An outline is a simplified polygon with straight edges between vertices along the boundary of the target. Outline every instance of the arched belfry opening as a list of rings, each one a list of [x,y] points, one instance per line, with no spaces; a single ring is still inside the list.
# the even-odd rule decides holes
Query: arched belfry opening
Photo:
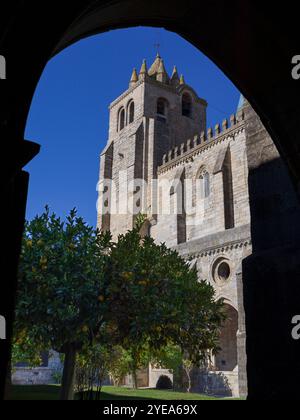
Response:
[[[162,98],[158,98],[157,102],[157,106],[156,111],[158,119],[160,118],[165,119],[167,119],[168,105],[168,103],[166,99]]]
[[[188,118],[192,118],[192,98],[190,94],[186,92],[185,92],[182,97],[182,115]]]

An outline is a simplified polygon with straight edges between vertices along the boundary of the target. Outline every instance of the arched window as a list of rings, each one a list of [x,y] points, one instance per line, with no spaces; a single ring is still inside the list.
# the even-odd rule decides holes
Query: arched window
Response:
[[[129,124],[133,123],[134,122],[135,114],[135,105],[133,101],[131,102],[130,103],[128,109],[128,120]]]
[[[118,115],[119,115],[118,118],[118,130],[121,131],[124,129],[125,125],[125,109],[123,108],[121,108]]]
[[[191,118],[192,116],[192,100],[191,96],[188,93],[184,93],[182,97],[182,115],[186,117]]]
[[[208,172],[206,172],[203,176],[203,184],[204,198],[208,198],[210,195],[210,177]]]
[[[201,190],[202,198],[208,198],[210,195],[210,176],[206,169],[202,169],[201,171],[200,169],[200,175],[199,173],[198,179],[200,179],[202,186],[201,185]]]
[[[237,341],[238,323],[238,314],[237,310],[230,305],[226,303],[224,306],[224,311],[226,315],[226,319],[221,328],[219,340],[220,350],[216,356],[215,361],[215,367],[217,371],[224,371],[229,372],[235,370],[238,364],[238,355],[237,351],[238,345]]]
[[[167,110],[167,103],[165,99],[161,98],[159,98],[157,102],[157,114],[160,116],[165,116],[166,118]]]

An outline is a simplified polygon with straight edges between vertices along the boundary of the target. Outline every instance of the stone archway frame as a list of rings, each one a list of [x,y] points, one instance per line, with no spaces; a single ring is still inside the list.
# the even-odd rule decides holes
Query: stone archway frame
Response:
[[[236,346],[235,351],[235,358],[236,362],[234,367],[234,369],[232,365],[232,369],[228,370],[228,372],[235,372],[238,367],[238,344],[239,324],[239,315],[237,307],[233,304],[231,300],[224,297],[222,297],[217,300],[224,299],[224,307],[226,307],[226,311],[234,311],[234,312],[236,319],[236,325],[233,325],[236,327],[235,342]],[[224,331],[225,327],[228,327],[235,320],[228,318],[227,318],[221,330],[222,334]],[[223,348],[220,352],[222,353]]]
[[[182,1],[113,0],[83,1],[64,3],[58,0],[46,1],[41,6],[33,2],[6,1],[1,16],[0,39],[1,54],[7,53],[7,76],[9,83],[0,83],[0,92],[5,111],[1,114],[0,131],[5,159],[8,169],[2,178],[3,184],[3,201],[6,205],[1,210],[1,219],[7,221],[3,227],[3,235],[8,238],[5,251],[1,256],[3,265],[9,268],[9,281],[3,280],[1,307],[5,308],[9,340],[0,343],[3,357],[0,363],[1,378],[0,387],[0,398],[3,394],[5,373],[7,369],[16,289],[16,268],[19,255],[22,227],[24,219],[28,181],[28,175],[21,170],[38,152],[38,147],[23,140],[25,127],[31,101],[39,79],[48,60],[55,54],[84,37],[114,29],[141,25],[163,27],[179,34],[207,55],[235,84],[249,100],[271,135],[287,165],[296,187],[300,178],[300,152],[297,140],[300,111],[299,107],[300,87],[291,77],[291,60],[298,50],[298,26],[297,17],[292,8],[266,4],[253,0],[246,0],[242,2],[219,0],[216,10],[216,2]],[[254,396],[275,398],[279,395],[287,395],[285,383],[276,370],[277,378],[270,380],[265,370],[261,369],[261,374],[252,379],[250,396],[253,400]],[[255,146],[251,150],[250,171],[254,172],[260,164]],[[299,295],[299,286],[295,284],[286,289],[287,297]],[[274,365],[287,362],[282,351],[273,361]],[[300,376],[299,367],[293,378],[295,388],[291,387],[294,396]],[[259,359],[258,350],[250,348],[253,366]],[[248,331],[255,331],[255,323],[248,316]],[[285,31],[277,31],[283,21],[290,22]],[[273,296],[274,303],[282,297],[282,293]],[[291,363],[298,367],[296,358]],[[251,300],[248,292],[247,301]],[[269,385],[264,387],[264,380]],[[257,289],[262,287],[260,282]]]

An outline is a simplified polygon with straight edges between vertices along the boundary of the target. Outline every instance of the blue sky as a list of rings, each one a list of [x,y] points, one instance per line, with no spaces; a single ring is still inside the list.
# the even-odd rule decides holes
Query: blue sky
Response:
[[[107,141],[108,131],[108,105],[126,89],[134,66],[139,70],[144,57],[151,66],[157,52],[154,44],[160,43],[160,52],[165,62],[167,70],[171,73],[174,63],[178,68],[179,72],[184,74],[187,83],[193,87],[199,95],[208,101],[208,124],[212,126],[235,111],[239,100],[239,92],[235,87],[211,61],[194,47],[176,34],[161,29],[147,28],[134,28],[114,31],[83,40],[60,53],[48,63],[35,93],[27,123],[26,138],[42,145],[41,152],[26,168],[31,173],[27,213],[28,220],[42,212],[46,203],[59,215],[63,216],[75,207],[90,225],[96,225],[96,188],[99,170],[99,156]]]

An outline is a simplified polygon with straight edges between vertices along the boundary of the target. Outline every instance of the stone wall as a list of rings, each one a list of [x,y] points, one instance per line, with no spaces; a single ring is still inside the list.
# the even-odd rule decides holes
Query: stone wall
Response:
[[[240,396],[239,389],[239,383],[238,370],[232,372],[194,372],[193,387],[192,391],[204,394],[221,397],[233,397],[237,398]]]
[[[165,376],[169,377],[173,384],[174,378],[174,377],[173,373],[168,370],[164,369],[156,369],[150,366],[149,384],[149,388],[156,388],[157,384],[158,381],[161,376]]]
[[[179,91],[174,87],[166,85],[151,80],[145,83],[145,115],[149,118],[156,118],[157,114],[157,100],[160,98],[164,98],[167,102],[167,111],[166,120],[169,130],[169,135],[167,139],[160,138],[159,142],[165,146],[167,152],[176,146],[180,146],[183,140],[189,138],[206,130],[206,111],[207,103],[203,100],[199,99],[195,92],[187,86],[183,86]],[[192,114],[191,118],[182,115],[182,104],[181,106],[182,94],[187,91],[191,96],[193,100],[192,107]]]
[[[136,193],[138,185],[133,183],[137,180],[151,181],[157,177],[157,168],[161,164],[163,156],[171,147],[179,146],[182,140],[200,133],[206,129],[206,111],[207,103],[198,97],[194,91],[186,85],[177,87],[146,78],[138,81],[110,105],[110,120],[109,137],[107,146],[101,155],[98,212],[98,227],[103,230],[110,229],[115,240],[118,234],[124,233],[133,226],[134,214],[142,212],[147,214],[151,211],[154,216],[156,211],[152,208],[152,184],[140,189],[140,194]],[[188,92],[192,99],[192,114],[191,118],[182,115],[182,94]],[[157,103],[162,97],[166,103],[166,116],[157,115]],[[133,101],[135,105],[135,112],[134,121],[130,122],[128,118],[128,106]],[[120,129],[120,112],[123,108],[125,112],[125,127]],[[115,191],[112,191],[111,183],[100,185],[105,178],[114,182]],[[124,202],[128,202],[128,206],[124,206]],[[121,180],[119,174],[123,174]]]
[[[242,110],[237,116],[232,116],[230,126],[224,120],[222,132],[220,126],[216,126],[215,134],[209,129],[206,137],[194,138],[180,148],[175,148],[164,157],[164,163],[158,170],[159,179],[167,180],[169,184],[184,175],[186,179],[195,180],[203,168],[210,174],[210,192],[208,197],[203,197],[203,212],[198,220],[199,213],[189,211],[190,207],[185,205],[187,234],[186,243],[180,243],[178,236],[178,219],[175,214],[158,215],[157,222],[151,229],[151,235],[159,242],[164,242],[169,246],[175,248],[183,257],[192,259],[192,264],[197,266],[199,279],[208,281],[216,290],[216,299],[223,299],[227,305],[236,315],[236,324],[231,332],[235,335],[229,337],[225,324],[222,332],[221,343],[226,347],[214,361],[216,369],[222,369],[224,372],[202,372],[197,380],[200,384],[197,389],[216,395],[245,396],[247,391],[247,382],[244,372],[246,364],[245,339],[245,326],[243,300],[243,290],[240,286],[239,277],[243,260],[252,254],[248,182],[248,169],[244,115]],[[172,203],[170,207],[175,208],[176,195],[168,194]],[[194,197],[193,191],[185,191],[185,196]],[[239,374],[238,363],[242,363],[243,370]],[[230,179],[230,185],[225,185]],[[227,219],[232,216],[232,222]]]
[[[49,357],[48,366],[46,367],[31,368],[27,367],[17,367],[13,369],[12,379],[12,383],[16,385],[43,385],[56,384],[57,382],[54,376],[57,372],[58,375],[62,373],[62,369],[63,367],[58,353],[51,351]]]
[[[232,229],[197,240],[191,241],[186,244],[183,244],[176,247],[180,254],[186,258],[192,258],[194,264],[197,264],[199,279],[207,281],[215,287],[217,299],[223,298],[238,310],[238,298],[237,275],[239,268],[242,263],[243,259],[250,255],[252,250],[250,235],[250,226],[246,225],[239,228]],[[223,262],[227,263],[230,269],[228,275],[223,278],[218,275],[218,267]]]
[[[164,186],[172,185],[172,181],[181,177],[184,170],[184,178],[188,181],[184,192],[186,200],[185,207],[187,234],[187,242],[223,231],[227,228],[244,226],[250,223],[248,184],[248,173],[246,147],[246,139],[242,117],[236,126],[235,120],[232,128],[226,128],[224,132],[217,131],[216,135],[207,140],[196,137],[185,146],[183,145],[180,150],[176,148],[164,157],[164,164],[158,169],[158,177],[164,189],[163,195],[159,197],[161,202],[169,201],[171,210],[176,210],[170,214],[158,214],[158,223],[151,231],[151,235],[159,242],[165,242],[172,247],[178,245],[176,207],[172,201],[177,199]],[[202,197],[195,202],[195,195],[196,181],[203,171],[207,172],[209,176],[209,193],[207,197]],[[228,224],[228,203],[231,199],[232,203],[232,222]],[[226,185],[230,180],[230,186]],[[230,171],[230,177],[227,176]]]

